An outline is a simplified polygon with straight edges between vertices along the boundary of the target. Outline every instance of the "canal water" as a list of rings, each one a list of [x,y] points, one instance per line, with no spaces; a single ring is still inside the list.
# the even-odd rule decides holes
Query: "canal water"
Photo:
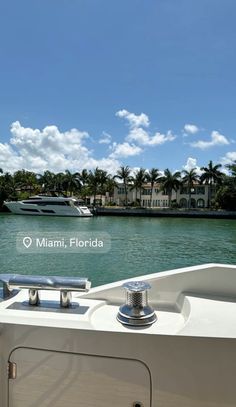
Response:
[[[9,214],[0,214],[0,273],[7,273],[74,276],[89,277],[93,286],[111,282],[126,278],[187,266],[209,263],[227,263],[236,264],[236,220],[196,219],[171,218],[111,217],[73,218],[22,216]],[[77,251],[71,253],[64,250],[57,250],[51,253],[31,253],[26,250],[22,253],[17,250],[16,237],[19,231],[27,236],[31,233],[43,235],[45,233],[52,232],[59,236],[69,232],[73,235],[79,232],[87,232],[87,235],[95,233],[108,233],[111,240],[110,250],[106,253],[92,252],[85,253]]]

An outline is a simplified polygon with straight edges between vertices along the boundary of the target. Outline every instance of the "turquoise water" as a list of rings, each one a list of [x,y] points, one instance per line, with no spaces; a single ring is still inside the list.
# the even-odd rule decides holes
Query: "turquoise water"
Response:
[[[90,278],[94,286],[122,279],[166,270],[181,267],[213,262],[236,264],[236,220],[192,219],[168,218],[100,217],[86,218],[72,218],[21,216],[17,216],[10,214],[0,214],[0,259],[1,273],[12,273],[75,276],[86,276]],[[80,231],[89,232],[108,232],[111,237],[111,249],[107,254],[75,253],[29,254],[19,254],[16,249],[16,233],[29,232],[76,232]]]

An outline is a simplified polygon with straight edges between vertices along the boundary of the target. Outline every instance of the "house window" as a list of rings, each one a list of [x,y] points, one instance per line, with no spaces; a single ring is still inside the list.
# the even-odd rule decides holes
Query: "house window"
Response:
[[[145,195],[151,195],[151,189],[143,189],[142,194]]]
[[[202,195],[206,194],[205,193],[205,187],[203,186],[198,186],[196,189],[197,194]]]
[[[119,186],[118,191],[119,196],[121,194],[125,194],[125,188],[124,187],[120,187]]]
[[[203,199],[198,199],[197,203],[197,207],[200,208],[204,208],[205,207],[205,203]]]
[[[181,194],[188,194],[188,187],[185,187],[185,186],[181,188],[180,193]]]

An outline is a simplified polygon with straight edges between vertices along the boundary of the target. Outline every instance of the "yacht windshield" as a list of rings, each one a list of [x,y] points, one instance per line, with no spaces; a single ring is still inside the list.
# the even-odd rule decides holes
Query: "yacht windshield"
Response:
[[[74,205],[77,206],[82,206],[80,205],[84,206],[85,205],[83,201],[74,201]]]

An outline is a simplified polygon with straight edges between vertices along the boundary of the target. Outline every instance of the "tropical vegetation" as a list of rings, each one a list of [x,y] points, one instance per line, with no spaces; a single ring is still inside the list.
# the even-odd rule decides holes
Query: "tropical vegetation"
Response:
[[[116,176],[115,174],[115,178],[116,178],[120,179],[123,183],[124,184],[125,196],[125,203],[127,206],[128,200],[128,184],[132,181],[131,172],[131,168],[130,170],[129,166],[123,167],[125,166],[120,166],[122,167],[118,170]]]
[[[33,194],[46,193],[56,191],[67,196],[76,196],[86,201],[90,196],[94,205],[101,204],[101,200],[102,196],[106,195],[106,202],[111,205],[113,204],[114,187],[123,186],[125,199],[121,203],[126,206],[133,203],[128,202],[128,192],[135,189],[135,205],[142,206],[141,196],[146,188],[146,195],[149,194],[146,206],[153,207],[153,191],[163,191],[168,197],[168,207],[176,206],[176,200],[173,199],[173,192],[182,191],[188,195],[187,205],[190,210],[192,203],[192,194],[194,193],[196,185],[208,185],[208,208],[217,209],[236,210],[236,161],[226,165],[224,172],[221,164],[214,164],[211,160],[207,166],[201,167],[201,171],[200,175],[196,167],[190,170],[178,171],[172,173],[167,167],[162,174],[156,167],[149,170],[141,168],[133,173],[129,166],[122,166],[118,169],[117,173],[113,176],[106,171],[98,168],[88,171],[86,168],[79,172],[72,172],[68,170],[64,172],[56,173],[47,170],[42,174],[38,174],[24,169],[16,171],[13,175],[0,169],[0,208],[2,207],[4,200],[11,200],[24,199]]]
[[[147,172],[146,176],[146,180],[149,184],[150,183],[151,190],[150,197],[150,207],[154,206],[153,205],[153,201],[152,200],[154,185],[158,182],[160,177],[160,173],[158,169],[156,168],[152,168]]]
[[[171,207],[172,195],[172,193],[173,189],[176,193],[179,188],[180,188],[181,182],[181,173],[178,171],[174,172],[176,173],[171,173],[171,171],[167,168],[164,172],[164,177],[163,175],[160,179],[163,191],[165,191],[168,196],[168,206]]]
[[[213,163],[211,159],[207,167],[201,167],[202,174],[200,177],[200,182],[209,185],[208,192],[208,206],[211,206],[212,200],[213,186],[220,186],[224,180],[225,174],[220,171],[220,168],[223,166],[220,164],[213,165]]]
[[[199,177],[197,173],[195,168],[194,168],[189,171],[185,170],[183,171],[183,175],[184,175],[182,180],[183,184],[187,184],[188,194],[189,194],[188,205],[189,210],[191,207],[191,199],[192,191],[194,188],[194,184],[198,182],[199,181]]]

